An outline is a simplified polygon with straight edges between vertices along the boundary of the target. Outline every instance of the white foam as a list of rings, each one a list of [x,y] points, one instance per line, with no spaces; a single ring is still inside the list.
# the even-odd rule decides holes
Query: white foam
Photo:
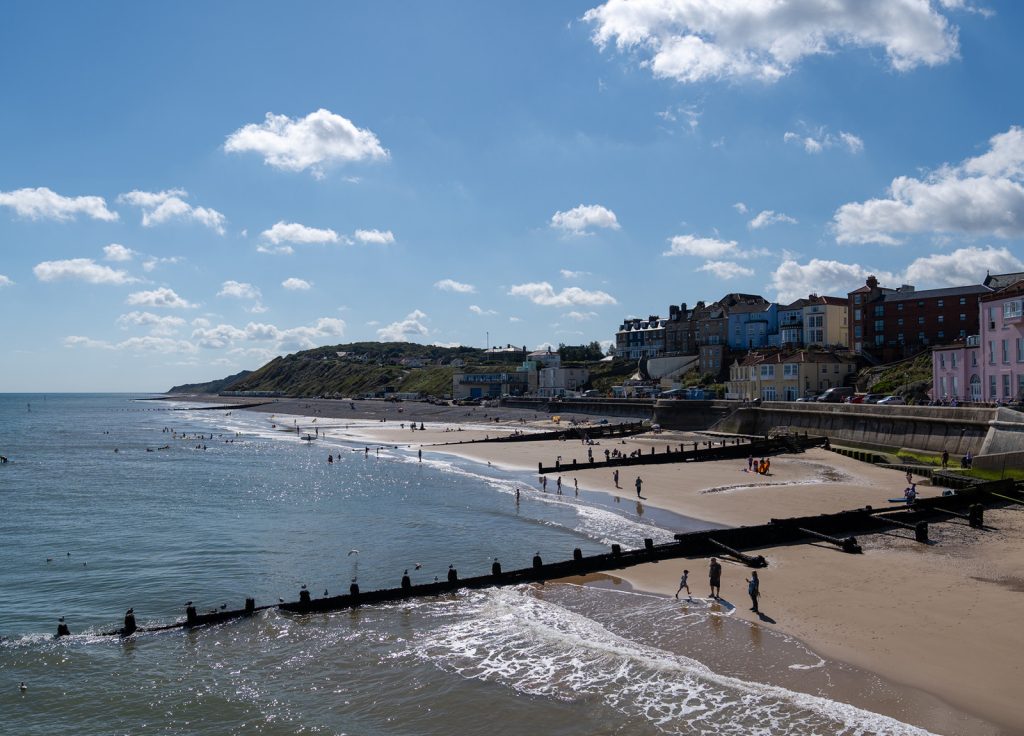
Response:
[[[467,678],[499,683],[526,694],[574,702],[598,699],[628,717],[641,717],[665,733],[775,734],[797,733],[924,735],[927,731],[850,705],[807,694],[718,674],[694,659],[621,637],[596,621],[538,597],[525,587],[474,593],[464,597],[459,620],[426,632],[413,645],[415,655]],[[675,603],[651,598],[652,603],[641,600],[641,605],[665,607]]]

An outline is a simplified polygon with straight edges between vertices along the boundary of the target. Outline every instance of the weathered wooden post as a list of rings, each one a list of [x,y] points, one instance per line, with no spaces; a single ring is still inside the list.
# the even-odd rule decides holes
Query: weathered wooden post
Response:
[[[984,506],[978,502],[969,506],[969,517],[968,515],[969,525],[973,528],[983,528],[984,526],[983,518],[984,512]]]

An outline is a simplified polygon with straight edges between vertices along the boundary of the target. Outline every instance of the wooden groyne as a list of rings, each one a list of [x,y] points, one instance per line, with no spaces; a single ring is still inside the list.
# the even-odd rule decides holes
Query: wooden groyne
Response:
[[[507,571],[495,560],[489,574],[460,579],[456,568],[450,568],[446,580],[414,585],[406,572],[397,588],[363,591],[353,582],[347,594],[314,598],[304,585],[296,601],[257,606],[252,598],[246,600],[244,609],[214,610],[201,615],[189,601],[184,620],[153,627],[137,627],[133,608],[126,613],[123,627],[105,634],[111,636],[129,636],[136,633],[158,632],[225,623],[251,616],[270,608],[296,614],[339,611],[365,605],[400,602],[405,600],[449,594],[462,590],[539,583],[594,573],[604,573],[654,561],[715,556],[731,556],[752,567],[765,567],[769,562],[761,555],[748,555],[742,551],[798,543],[830,543],[847,553],[860,553],[860,547],[854,535],[877,533],[894,529],[911,529],[917,542],[928,543],[928,524],[964,518],[973,529],[984,529],[984,510],[988,508],[1024,503],[1024,484],[1006,480],[980,484],[952,495],[920,499],[908,506],[875,509],[870,506],[831,514],[771,520],[767,524],[706,530],[677,534],[674,542],[656,545],[648,538],[640,549],[624,550],[615,543],[607,553],[584,556],[579,548],[574,549],[571,559],[546,564],[538,553],[531,567]],[[68,626],[61,620],[58,636],[69,635]]]
[[[578,439],[594,439],[631,436],[650,431],[650,425],[645,426],[643,422],[626,423],[602,425],[570,425],[560,429],[548,431],[500,435],[478,439],[440,443],[435,443],[429,446],[440,446],[487,443],[527,442]]]
[[[609,468],[629,466],[708,461],[731,459],[744,459],[751,455],[757,458],[787,452],[802,452],[808,448],[829,445],[828,438],[804,435],[794,435],[762,439],[736,438],[687,443],[676,445],[667,444],[660,453],[653,445],[648,452],[630,456],[611,457],[610,453],[604,461],[592,454],[593,447],[588,447],[588,458],[582,461],[572,458],[567,461],[558,458],[553,465],[545,466],[542,461],[538,463],[538,473],[543,474],[572,471],[582,469]]]

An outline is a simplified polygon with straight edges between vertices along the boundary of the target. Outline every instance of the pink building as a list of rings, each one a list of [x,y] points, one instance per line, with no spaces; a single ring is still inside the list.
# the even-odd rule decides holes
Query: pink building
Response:
[[[1006,402],[1024,399],[1024,278],[991,293],[983,295],[979,299],[981,314],[979,339],[981,354],[978,359],[981,364],[982,400],[988,402]]]
[[[975,335],[967,337],[965,342],[933,348],[933,379],[932,398],[936,400],[980,402],[984,400],[982,387],[983,383],[982,373],[983,367],[979,336]]]

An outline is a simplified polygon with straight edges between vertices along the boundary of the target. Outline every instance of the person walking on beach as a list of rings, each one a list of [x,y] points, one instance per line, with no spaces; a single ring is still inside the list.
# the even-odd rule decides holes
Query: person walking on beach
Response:
[[[947,469],[948,465],[949,457],[948,449],[944,449],[941,456],[942,469]]]
[[[751,573],[751,578],[747,579],[748,585],[748,593],[751,599],[752,603],[751,611],[755,613],[759,613],[758,605],[758,601],[760,594],[758,573],[755,571]]]
[[[748,472],[751,472],[753,469],[754,459],[752,454],[750,454],[747,459],[748,463]]]
[[[635,483],[636,490],[638,498],[642,498],[641,492],[642,488],[643,481],[641,477],[637,476]]]
[[[418,451],[418,458],[419,462],[422,462],[422,451],[421,447]]]
[[[578,495],[579,488],[578,487],[578,479],[574,477],[574,489],[575,495],[579,496]]]
[[[720,595],[720,586],[722,567],[715,557],[710,560],[709,575],[709,580],[711,592],[710,597],[717,599]]]
[[[562,481],[561,476],[558,476],[556,480],[556,488],[557,494],[561,494],[562,490]]]
[[[688,597],[692,598],[691,592],[688,586],[688,578],[689,570],[684,569],[680,579],[680,583],[675,595],[678,600],[679,592],[685,589],[687,593]]]
[[[619,488],[619,470],[617,469],[613,471],[613,480],[614,482],[615,488]]]

